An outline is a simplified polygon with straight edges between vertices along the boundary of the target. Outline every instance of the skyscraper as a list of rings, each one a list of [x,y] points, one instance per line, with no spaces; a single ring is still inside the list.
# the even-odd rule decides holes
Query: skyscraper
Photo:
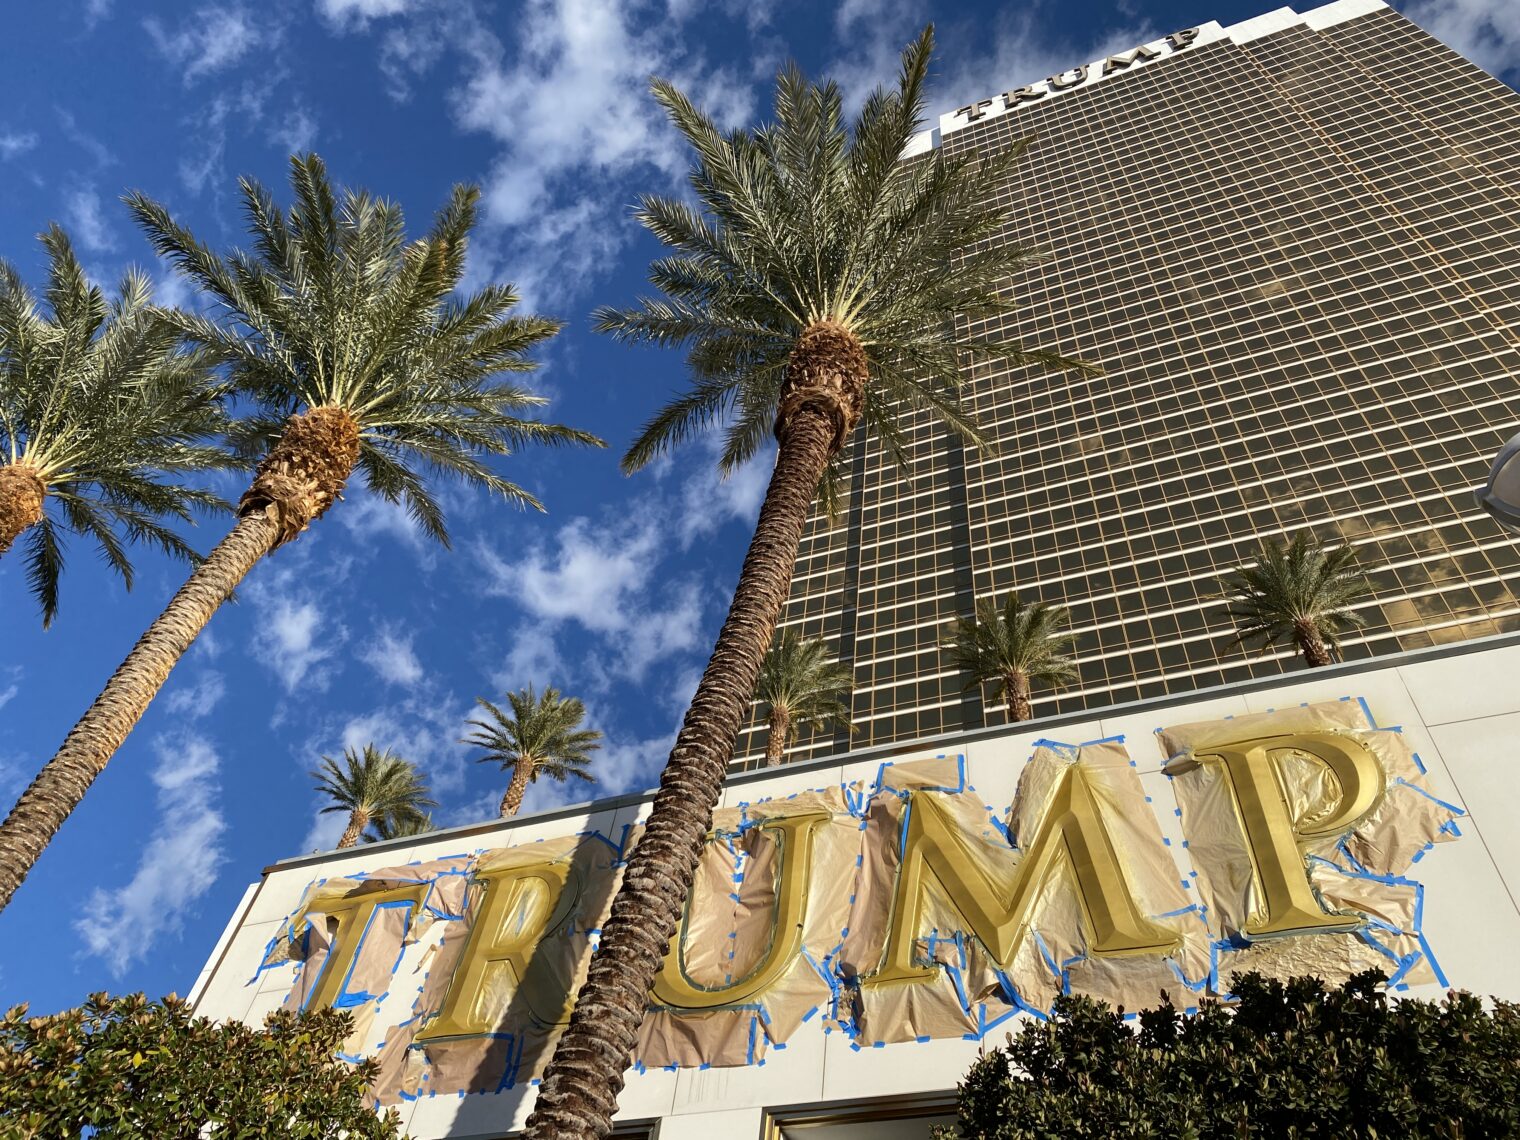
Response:
[[[1050,259],[1011,284],[1009,312],[978,328],[1100,364],[1095,380],[1033,369],[979,366],[968,375],[967,403],[998,448],[981,454],[922,414],[908,419],[912,465],[903,472],[870,440],[855,440],[847,516],[811,520],[782,624],[822,638],[855,670],[854,735],[805,736],[793,759],[1004,723],[1005,711],[954,670],[939,645],[949,621],[1004,593],[1070,606],[1081,679],[1058,693],[1036,693],[1036,711],[1072,712],[1294,669],[1289,649],[1260,654],[1237,647],[1219,578],[1249,559],[1258,539],[1304,531],[1353,543],[1375,587],[1359,608],[1367,628],[1343,643],[1349,659],[1520,628],[1520,601],[1509,583],[1520,566],[1516,543],[1472,507],[1471,491],[1515,421],[1513,376],[1520,372],[1520,265],[1511,253],[1520,230],[1520,96],[1377,0],[1343,0],[1302,16],[1285,9],[1227,28],[1209,23],[1012,91],[985,94],[941,118],[934,144],[956,153],[1034,140],[1008,184],[1009,238],[1045,247]],[[741,737],[736,761],[752,764],[765,745],[763,719]]]

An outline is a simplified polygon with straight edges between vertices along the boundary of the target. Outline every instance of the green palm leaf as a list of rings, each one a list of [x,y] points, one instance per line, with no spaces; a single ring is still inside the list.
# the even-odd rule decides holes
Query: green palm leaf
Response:
[[[483,763],[496,763],[513,774],[502,804],[502,817],[512,817],[519,808],[526,786],[542,776],[561,783],[572,778],[594,784],[596,777],[589,771],[590,753],[601,747],[602,732],[581,728],[586,712],[580,699],[563,697],[557,689],[547,686],[540,697],[531,686],[505,695],[510,712],[482,697],[476,699],[485,716],[466,722],[475,730],[460,741],[484,751],[476,760]]]
[[[1028,719],[1028,689],[1035,684],[1058,688],[1077,679],[1078,669],[1068,651],[1075,638],[1066,628],[1069,621],[1068,607],[1037,602],[1026,603],[1010,592],[1000,607],[994,598],[979,599],[974,616],[955,619],[943,644],[955,668],[968,675],[966,691],[990,681],[994,699],[1008,701],[1012,720]]]
[[[1372,589],[1349,544],[1327,544],[1307,532],[1298,532],[1286,543],[1273,539],[1261,540],[1254,563],[1240,568],[1223,581],[1227,591],[1216,596],[1231,603],[1229,613],[1237,625],[1231,644],[1241,644],[1260,639],[1263,652],[1276,644],[1292,644],[1302,651],[1310,665],[1329,664],[1330,653],[1338,650],[1341,636],[1365,626],[1365,618],[1351,607]]]
[[[214,379],[212,356],[202,349],[187,349],[172,318],[152,305],[151,282],[137,270],[128,270],[111,299],[87,279],[63,230],[51,225],[41,238],[49,259],[48,282],[40,302],[11,267],[0,262],[0,555],[29,528],[22,550],[28,581],[48,626],[56,616],[68,535],[93,541],[107,565],[131,588],[135,576],[127,544],[145,544],[192,562],[198,557],[166,521],[191,522],[199,511],[228,509],[219,497],[183,478],[239,462],[217,441],[227,426],[222,406],[223,386]],[[41,492],[34,512],[18,516],[17,486]]]
[[[359,750],[347,748],[341,762],[325,756],[311,775],[317,779],[317,789],[333,801],[321,809],[322,813],[347,812],[351,821],[338,847],[352,847],[369,824],[387,828],[405,826],[422,817],[424,808],[438,806],[428,795],[426,784],[413,765],[390,750],[381,750],[370,744]]]

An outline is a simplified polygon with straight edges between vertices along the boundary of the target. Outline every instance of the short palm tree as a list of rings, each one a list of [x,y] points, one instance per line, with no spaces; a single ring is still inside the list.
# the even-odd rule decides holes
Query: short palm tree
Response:
[[[1007,701],[1009,722],[1024,722],[1032,716],[1031,689],[1035,684],[1058,687],[1077,679],[1077,663],[1067,654],[1075,636],[1065,630],[1070,618],[1067,607],[1036,602],[1026,604],[1011,592],[1000,607],[994,598],[984,598],[977,602],[974,617],[962,617],[955,620],[943,645],[957,669],[970,675],[966,689],[992,682],[994,699]]]
[[[383,818],[373,822],[373,832],[365,832],[361,838],[364,843],[372,843],[406,837],[425,835],[435,830],[435,825],[431,813],[417,813],[392,820]]]
[[[512,773],[500,805],[500,816],[505,819],[514,817],[519,811],[528,785],[542,776],[560,782],[572,778],[595,783],[595,777],[587,770],[591,752],[601,748],[602,732],[581,728],[586,712],[580,699],[563,697],[553,686],[547,687],[540,697],[531,685],[521,690],[505,694],[511,715],[485,698],[476,698],[486,717],[466,722],[476,730],[460,742],[484,749],[477,762],[498,764]]]
[[[346,748],[342,763],[323,755],[320,766],[310,773],[318,779],[317,789],[333,800],[321,813],[347,812],[350,819],[336,847],[341,850],[355,846],[367,827],[373,823],[379,828],[403,826],[422,817],[424,808],[438,806],[428,795],[426,784],[412,764],[389,750],[380,750],[371,744],[358,751]]]
[[[851,708],[846,699],[853,683],[853,671],[849,666],[832,659],[824,642],[819,639],[806,639],[795,631],[785,629],[774,640],[763,661],[755,696],[768,707],[767,766],[781,765],[784,753],[802,728],[821,729],[831,723],[843,726],[852,733]]]
[[[230,382],[258,409],[234,434],[241,453],[264,456],[237,508],[237,523],[155,620],[0,828],[0,909],[7,903],[38,855],[111,757],[207,621],[260,559],[300,534],[336,502],[356,469],[374,494],[404,505],[422,530],[446,545],[445,520],[423,474],[457,477],[520,506],[540,507],[533,495],[495,473],[486,461],[526,444],[601,444],[588,433],[520,417],[544,400],[496,376],[535,368],[527,353],[558,330],[550,319],[511,315],[517,299],[510,286],[496,284],[456,299],[479,198],[476,189],[458,186],[427,236],[407,243],[400,207],[357,190],[335,195],[320,159],[307,155],[291,159],[296,205],[286,214],[257,182],[240,183],[255,251],[217,256],[172,219],[163,207],[136,193],[127,201],[159,253],[216,302],[222,319],[184,313],[168,314],[173,326],[224,365]]]
[[[209,491],[182,483],[179,476],[237,462],[215,439],[226,427],[208,353],[184,349],[180,332],[152,305],[151,281],[137,269],[127,270],[112,300],[87,279],[64,232],[54,224],[40,236],[50,263],[41,304],[10,265],[0,262],[0,557],[25,535],[26,575],[47,627],[57,614],[67,533],[93,539],[107,562],[131,588],[134,570],[124,541],[145,543],[193,562],[193,552],[164,520],[190,521],[194,509],[228,507]]]
[[[1309,667],[1328,666],[1343,634],[1363,626],[1366,620],[1350,606],[1369,592],[1371,584],[1358,566],[1354,550],[1347,544],[1328,545],[1306,532],[1298,532],[1286,544],[1274,539],[1261,540],[1254,564],[1243,566],[1223,581],[1227,592],[1219,596],[1232,603],[1229,611],[1237,626],[1232,645],[1261,638],[1263,652],[1274,644],[1290,643],[1301,651]]]
[[[544,1078],[526,1133],[537,1140],[569,1140],[606,1134],[654,978],[679,919],[747,708],[787,592],[801,535],[816,491],[859,423],[900,456],[905,440],[894,416],[926,409],[974,440],[980,436],[959,405],[960,363],[978,359],[1077,367],[1074,362],[998,340],[955,337],[955,321],[1006,311],[1011,276],[1034,261],[1033,250],[1005,239],[1008,173],[1023,147],[953,155],[937,149],[900,161],[921,124],[932,35],[928,29],[904,54],[898,83],[870,94],[852,123],[845,122],[837,85],[808,83],[793,65],[778,75],[773,125],[725,133],[670,83],[656,79],[652,91],[696,155],[690,181],[697,201],[642,196],[636,217],[674,252],[651,265],[650,279],[661,295],[629,309],[598,311],[597,326],[621,340],[685,348],[693,386],[650,420],[623,460],[634,471],[717,422],[729,424],[720,465],[725,472],[753,456],[772,432],[779,445],[771,480],[725,624],[677,737],[644,833],[630,861],[569,1025]]]

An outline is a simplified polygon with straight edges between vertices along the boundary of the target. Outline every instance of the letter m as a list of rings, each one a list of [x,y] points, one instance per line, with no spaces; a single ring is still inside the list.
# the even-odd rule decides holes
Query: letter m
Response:
[[[1179,946],[1178,935],[1151,922],[1140,911],[1127,884],[1113,841],[1106,829],[1080,764],[1073,764],[1059,785],[1033,839],[1008,877],[990,873],[976,857],[936,795],[920,792],[911,798],[887,937],[879,970],[862,983],[868,985],[920,982],[935,977],[934,967],[914,962],[914,945],[920,933],[927,892],[936,891],[946,898],[999,965],[1008,969],[1019,946],[1028,933],[1035,904],[1051,876],[1066,869],[1077,893],[1092,953],[1104,956],[1164,954]]]

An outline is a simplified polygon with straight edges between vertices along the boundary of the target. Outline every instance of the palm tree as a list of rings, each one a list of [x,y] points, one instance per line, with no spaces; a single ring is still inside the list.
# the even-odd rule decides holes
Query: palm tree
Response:
[[[466,722],[477,730],[460,741],[486,751],[476,761],[497,764],[512,773],[500,805],[501,819],[514,818],[521,806],[528,784],[543,776],[562,783],[571,777],[594,784],[596,778],[586,770],[591,752],[600,748],[601,732],[580,727],[586,714],[580,699],[563,697],[553,686],[547,687],[540,698],[532,686],[505,695],[512,715],[484,698],[475,699],[487,717]]]
[[[179,332],[152,305],[151,281],[136,268],[126,271],[112,300],[87,279],[63,230],[52,224],[40,237],[50,263],[42,305],[11,266],[0,261],[0,557],[24,534],[26,575],[47,627],[56,616],[67,533],[90,538],[130,589],[134,571],[122,536],[194,562],[195,555],[164,519],[191,520],[193,508],[228,508],[209,491],[184,485],[173,476],[231,465],[237,460],[213,441],[226,427],[207,352],[183,349]]]
[[[391,820],[384,818],[374,821],[374,832],[366,832],[361,838],[363,843],[373,843],[405,837],[412,837],[428,834],[436,829],[431,813],[420,813]]]
[[[1285,544],[1275,539],[1262,539],[1254,564],[1241,567],[1223,582],[1229,592],[1218,596],[1233,603],[1229,611],[1238,626],[1230,644],[1241,644],[1260,637],[1263,651],[1275,644],[1290,643],[1298,647],[1310,667],[1329,665],[1338,649],[1340,636],[1365,624],[1365,619],[1349,607],[1372,588],[1348,544],[1329,545],[1302,531]]]
[[[651,264],[651,281],[661,294],[630,309],[598,311],[597,326],[622,340],[685,348],[694,384],[648,422],[622,462],[632,472],[718,421],[729,424],[720,464],[725,473],[754,455],[773,431],[779,445],[774,470],[725,624],[676,740],[642,839],[632,856],[575,1010],[545,1076],[526,1134],[540,1140],[605,1135],[654,979],[679,919],[735,743],[786,595],[808,509],[833,462],[862,421],[898,457],[906,448],[897,413],[928,410],[974,440],[981,436],[959,406],[960,363],[994,359],[1063,367],[1076,363],[999,340],[956,338],[954,321],[1006,310],[1010,277],[1036,257],[1031,248],[1004,240],[1007,176],[1021,148],[949,156],[940,148],[900,162],[924,117],[923,86],[933,43],[928,29],[904,54],[897,86],[871,94],[851,125],[843,121],[840,90],[833,83],[811,84],[791,65],[778,76],[773,125],[725,134],[669,82],[654,80],[652,92],[696,153],[690,181],[698,203],[644,195],[636,208],[638,220],[675,251]]]
[[[1026,604],[1010,592],[1000,608],[994,598],[984,598],[977,602],[974,618],[962,617],[955,620],[942,647],[948,649],[955,668],[971,675],[966,690],[992,682],[994,699],[1007,701],[1009,722],[1022,722],[1031,718],[1031,687],[1036,684],[1058,687],[1077,679],[1077,665],[1067,652],[1075,636],[1064,630],[1069,620],[1068,607],[1037,602]]]
[[[821,729],[832,721],[855,733],[849,704],[843,699],[852,687],[853,671],[849,666],[831,659],[822,639],[804,639],[794,631],[784,630],[774,641],[763,661],[755,696],[769,707],[766,761],[768,766],[781,765],[785,749],[793,742],[800,728]]]
[[[210,617],[261,558],[295,538],[337,501],[356,468],[372,492],[404,506],[423,531],[447,545],[446,520],[423,475],[454,476],[521,506],[542,507],[529,492],[497,475],[486,462],[524,444],[602,444],[587,433],[518,416],[544,402],[522,387],[492,379],[501,373],[531,371],[529,350],[558,331],[555,321],[511,314],[517,297],[507,284],[491,284],[462,299],[452,296],[462,279],[479,191],[458,186],[427,236],[407,243],[400,207],[357,190],[335,195],[320,159],[297,156],[291,162],[296,204],[287,215],[255,181],[240,186],[256,252],[212,253],[157,204],[137,193],[127,200],[158,252],[217,303],[222,319],[176,312],[166,315],[174,327],[226,366],[229,379],[258,409],[233,435],[241,454],[264,456],[238,506],[236,524],[149,628],[0,827],[0,909],[6,904],[41,851],[105,765]]]
[[[332,798],[333,803],[322,809],[322,813],[349,812],[348,824],[337,845],[338,850],[354,847],[372,821],[380,829],[405,825],[422,817],[424,808],[438,806],[428,795],[426,784],[412,764],[389,750],[381,750],[366,744],[361,753],[352,748],[345,749],[342,765],[326,756],[311,774],[318,779],[317,790]]]

